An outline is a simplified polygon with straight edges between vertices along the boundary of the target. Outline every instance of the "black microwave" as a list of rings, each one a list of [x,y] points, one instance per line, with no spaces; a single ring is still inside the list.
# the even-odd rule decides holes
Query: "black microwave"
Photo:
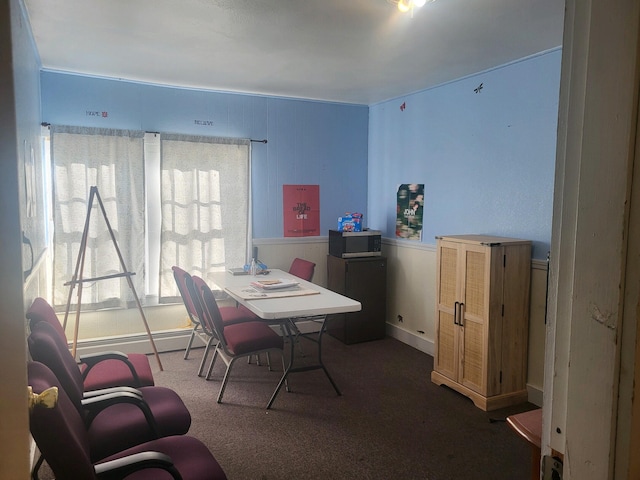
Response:
[[[381,232],[377,230],[366,230],[359,232],[349,232],[334,230],[329,230],[329,254],[336,257],[347,258],[381,256]]]

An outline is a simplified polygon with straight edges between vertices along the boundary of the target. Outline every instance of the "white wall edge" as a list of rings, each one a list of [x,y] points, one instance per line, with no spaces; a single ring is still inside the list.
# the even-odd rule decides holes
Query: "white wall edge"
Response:
[[[528,401],[531,403],[539,407],[543,407],[543,391],[541,388],[528,384],[527,383]]]
[[[431,341],[423,338],[403,329],[388,323],[386,325],[386,334],[391,337],[396,339],[420,351],[432,356],[434,355],[434,343]]]
[[[548,262],[545,260],[536,259],[532,259],[532,267],[533,269],[544,270],[548,270]]]

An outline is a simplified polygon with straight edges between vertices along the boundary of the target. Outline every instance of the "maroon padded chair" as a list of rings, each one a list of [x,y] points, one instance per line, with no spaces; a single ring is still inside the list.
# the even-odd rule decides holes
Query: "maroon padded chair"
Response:
[[[96,455],[91,449],[91,440],[83,419],[51,370],[40,362],[28,362],[28,383],[35,394],[39,394],[52,387],[58,387],[58,397],[56,405],[51,408],[36,404],[30,412],[30,431],[42,455],[58,480],[88,480],[105,479],[150,480],[179,479],[188,480],[225,480],[226,476],[222,468],[204,444],[195,438],[187,436],[177,436],[165,437],[136,445],[95,462]]]
[[[199,326],[201,330],[207,337],[207,341],[205,345],[205,349],[198,371],[198,376],[202,376],[203,369],[212,346],[215,348],[218,341],[215,331],[210,328],[207,323],[201,321],[203,314],[201,305],[198,299],[193,300],[192,292],[189,284],[193,282],[191,275],[179,267],[173,267],[174,275],[185,304],[187,310],[192,309],[194,317],[198,319]],[[247,310],[241,310],[235,307],[228,306],[221,309],[223,320],[226,324],[230,324],[256,320],[259,317]]]
[[[188,283],[193,298],[197,298],[200,302],[203,314],[201,318],[216,335],[218,341],[206,379],[208,379],[217,357],[221,357],[227,366],[216,402],[221,403],[232,366],[237,359],[259,354],[263,352],[280,351],[284,370],[285,364],[283,351],[284,347],[283,340],[268,324],[262,321],[246,321],[238,323],[228,323],[223,320],[222,308],[218,307],[213,293],[206,283],[200,277],[192,276],[192,282]]]
[[[88,355],[80,357],[80,368],[82,372],[84,389],[86,391],[118,386],[126,386],[137,387],[154,385],[154,379],[148,357],[143,354],[134,353],[126,355],[124,353],[112,351]],[[68,341],[64,330],[53,309],[49,303],[39,296],[33,302],[26,314],[31,326],[41,321],[51,324],[63,341],[68,345]]]
[[[141,387],[137,389],[129,387],[117,387],[89,392],[84,392],[81,374],[71,354],[51,325],[43,321],[33,325],[27,341],[32,359],[46,365],[52,370],[86,424],[93,461],[113,453],[156,438],[187,433],[191,424],[191,415],[180,397],[171,389],[158,386]]]
[[[215,350],[218,344],[219,340],[217,332],[211,323],[206,318],[206,314],[198,293],[203,288],[210,289],[201,277],[191,275],[187,273],[185,277],[185,284],[193,305],[199,318],[204,319],[202,323],[202,328],[208,337],[208,339],[198,373],[201,377],[204,365],[212,346],[214,353],[208,369],[205,378],[209,379],[215,361]],[[221,320],[224,325],[229,325],[247,322],[254,322],[259,320],[259,317],[249,310],[245,308],[243,309],[231,306],[223,306],[218,309],[220,314]]]
[[[303,279],[307,281],[311,281],[313,277],[316,264],[307,260],[299,258],[295,258],[292,263],[289,269],[289,273]]]

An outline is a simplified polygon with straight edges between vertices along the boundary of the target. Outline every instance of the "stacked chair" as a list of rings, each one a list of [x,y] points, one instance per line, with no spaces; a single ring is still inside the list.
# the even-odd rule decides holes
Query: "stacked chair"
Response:
[[[158,386],[134,388],[128,387],[115,387],[87,392],[83,388],[81,373],[66,345],[62,343],[51,325],[41,322],[34,325],[28,339],[29,350],[33,360],[45,364],[54,374],[79,414],[84,420],[93,458],[101,458],[118,451],[146,441],[164,436],[185,434],[189,430],[191,422],[190,413],[177,393],[170,389]]]
[[[219,355],[227,366],[216,402],[221,403],[232,366],[237,359],[259,354],[263,352],[279,351],[282,357],[283,369],[285,369],[284,350],[283,338],[276,333],[268,324],[261,320],[247,320],[240,322],[229,322],[224,318],[223,309],[227,308],[241,311],[233,307],[218,307],[213,293],[204,280],[196,276],[187,277],[187,287],[203,325],[213,332],[217,341],[213,356],[206,378],[208,379],[213,368],[216,359]]]
[[[28,362],[28,382],[34,394],[41,394],[52,387],[59,389],[56,405],[49,407],[37,404],[30,409],[30,429],[37,446],[58,480],[93,480],[97,479],[158,480],[168,479],[197,480],[225,480],[226,476],[222,468],[205,445],[195,438],[184,435],[162,437],[139,443],[128,448],[124,447],[109,455],[103,456],[96,456],[84,419],[52,371],[44,364],[37,362]]]
[[[211,347],[216,348],[218,341],[218,337],[217,333],[210,323],[203,320],[203,309],[200,301],[197,296],[193,296],[188,286],[193,280],[191,274],[177,266],[172,267],[175,280],[179,291],[188,314],[194,325],[187,348],[187,351],[191,348],[196,329],[199,329],[206,337],[205,350],[198,371],[198,376],[201,376],[207,359],[211,349]],[[226,306],[219,309],[222,321],[226,325],[260,320],[255,314],[247,309],[242,309],[230,306]],[[205,378],[209,378],[213,365],[213,359]],[[185,358],[187,358],[188,353],[185,353]]]
[[[116,386],[129,386],[133,387],[154,386],[154,380],[148,357],[143,354],[132,354],[126,355],[120,352],[107,352],[82,356],[79,361],[83,379],[84,389],[88,391]],[[44,298],[37,297],[33,302],[26,314],[31,326],[43,322],[50,324],[64,343],[68,344],[65,332],[52,307]]]
[[[33,478],[37,479],[40,466],[46,460],[57,478],[89,479],[100,478],[108,479],[125,478],[133,480],[174,478],[215,480],[226,478],[220,466],[206,447],[196,439],[186,436],[191,424],[191,415],[178,394],[171,389],[152,385],[135,387],[128,386],[136,379],[145,378],[145,374],[139,374],[134,363],[123,361],[127,356],[112,352],[104,356],[111,365],[128,364],[126,370],[114,368],[112,378],[108,378],[108,369],[90,385],[94,387],[100,383],[110,387],[88,390],[86,371],[99,367],[100,363],[92,359],[82,366],[78,365],[70,352],[60,322],[44,300],[38,299],[29,310],[30,334],[27,341],[32,360],[29,364],[29,381],[34,393],[38,394],[53,386],[59,389],[59,404],[51,410],[36,406],[30,413],[32,434],[41,453],[33,472]],[[117,375],[124,373],[123,384],[118,385]]]

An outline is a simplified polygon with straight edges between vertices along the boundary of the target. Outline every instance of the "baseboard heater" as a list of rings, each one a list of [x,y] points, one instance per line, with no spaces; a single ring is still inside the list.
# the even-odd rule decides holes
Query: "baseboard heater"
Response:
[[[94,339],[79,340],[77,346],[77,354],[81,355],[99,352],[109,350],[116,350],[125,353],[135,353],[154,354],[153,349],[148,336],[145,332],[123,336],[98,338]],[[180,350],[185,350],[191,330],[192,329],[181,329],[156,332],[152,333],[154,342],[159,353],[164,352]],[[194,347],[199,346],[200,338],[194,339]]]

